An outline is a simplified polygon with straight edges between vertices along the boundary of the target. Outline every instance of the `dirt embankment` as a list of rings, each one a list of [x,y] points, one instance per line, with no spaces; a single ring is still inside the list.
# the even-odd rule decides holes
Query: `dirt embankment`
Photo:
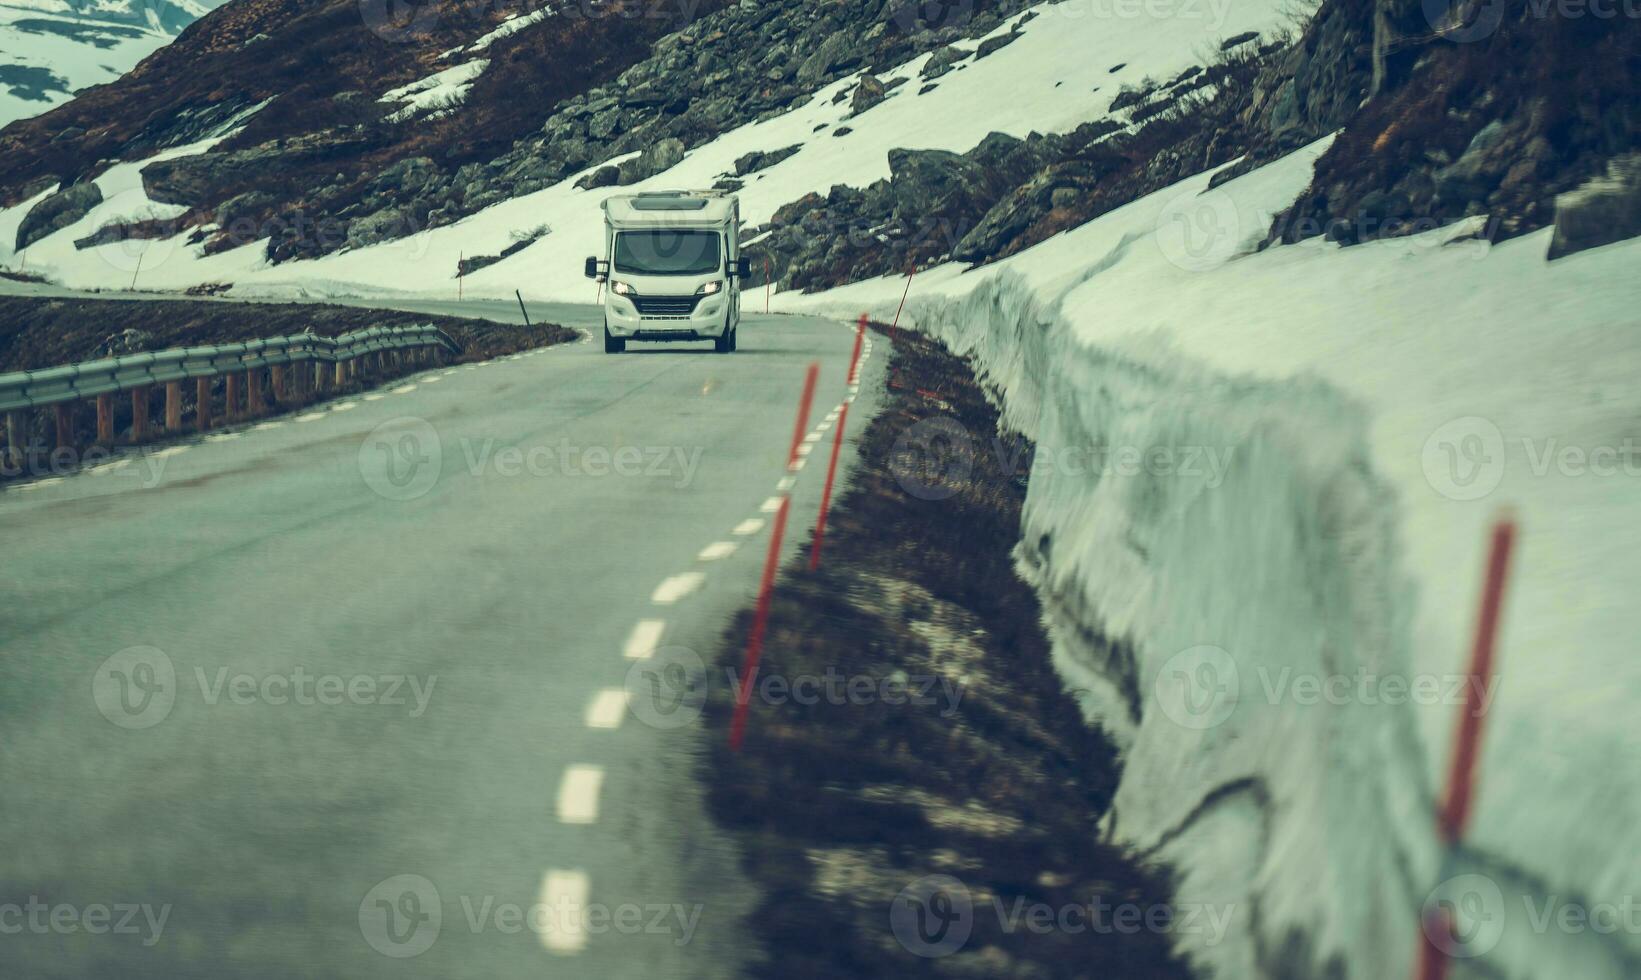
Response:
[[[460,360],[483,360],[575,338],[575,332],[551,323],[529,327],[460,318],[329,305],[261,304],[191,301],[80,300],[0,296],[0,373],[42,369],[96,358],[190,346],[229,343],[300,334],[307,330],[326,337],[376,326],[402,326],[433,323],[465,348]]]
[[[1036,597],[1015,573],[1011,553],[1018,538],[1031,447],[1009,438],[1010,453],[992,452],[998,419],[966,365],[924,337],[896,336],[886,406],[866,427],[855,475],[831,513],[820,569],[809,571],[807,550],[777,585],[744,748],[736,754],[720,741],[706,760],[714,818],[740,838],[746,871],[766,896],[749,920],[765,951],[752,976],[796,978],[854,976],[1161,978],[1190,975],[1169,949],[1174,910],[1165,876],[1098,842],[1095,824],[1109,805],[1117,774],[1113,748],[1086,725],[1053,668]],[[740,664],[752,616],[740,614],[725,638],[717,669]],[[714,684],[706,705],[715,731],[727,731],[734,694]],[[926,452],[942,433],[967,436],[972,453]],[[843,678],[829,693],[799,700],[800,678]],[[1146,916],[1137,928],[1118,923],[1136,912]]]

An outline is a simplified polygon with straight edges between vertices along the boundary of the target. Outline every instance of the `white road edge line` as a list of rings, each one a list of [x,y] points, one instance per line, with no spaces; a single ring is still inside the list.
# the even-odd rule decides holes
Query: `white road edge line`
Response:
[[[598,818],[600,792],[605,771],[601,766],[582,764],[576,764],[566,769],[560,783],[556,804],[558,818],[562,823],[583,825],[596,823]]]

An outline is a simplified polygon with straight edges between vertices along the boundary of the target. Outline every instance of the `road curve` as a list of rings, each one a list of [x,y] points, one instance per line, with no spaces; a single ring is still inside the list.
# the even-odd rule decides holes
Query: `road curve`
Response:
[[[615,357],[584,341],[476,366],[437,370],[287,416],[125,456],[95,470],[0,490],[0,813],[28,846],[0,855],[0,902],[35,908],[43,926],[0,938],[15,974],[46,977],[717,977],[735,975],[749,947],[738,921],[754,901],[731,846],[704,817],[694,761],[709,730],[627,704],[626,687],[655,647],[669,663],[710,655],[731,614],[755,595],[807,363],[822,364],[811,431],[845,398],[852,331],[818,318],[747,317],[738,354],[714,356],[706,345],[641,346]],[[808,536],[824,478],[828,432],[793,487],[788,550]],[[857,432],[875,409],[881,366],[868,358],[850,421]],[[541,307],[532,316],[596,327],[597,308]],[[437,310],[517,320],[516,305],[436,304]],[[112,922],[95,931],[90,908],[110,906]]]

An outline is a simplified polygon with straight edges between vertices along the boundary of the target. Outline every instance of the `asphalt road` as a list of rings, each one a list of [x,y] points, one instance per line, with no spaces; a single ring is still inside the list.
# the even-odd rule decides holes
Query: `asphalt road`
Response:
[[[432,372],[274,420],[124,455],[83,473],[0,490],[0,863],[0,975],[48,977],[718,977],[734,975],[750,948],[739,921],[754,900],[731,845],[704,816],[697,760],[707,732],[659,671],[710,656],[732,613],[755,596],[806,363],[822,363],[811,431],[844,399],[853,332],[834,321],[748,316],[736,355],[711,355],[708,345],[637,346],[619,357],[582,342],[468,368]],[[789,552],[814,524],[832,433],[825,431],[793,487]],[[873,413],[882,373],[867,359],[850,431]],[[595,307],[534,306],[531,315],[584,328],[598,322]],[[421,305],[423,309],[516,319],[516,304]]]

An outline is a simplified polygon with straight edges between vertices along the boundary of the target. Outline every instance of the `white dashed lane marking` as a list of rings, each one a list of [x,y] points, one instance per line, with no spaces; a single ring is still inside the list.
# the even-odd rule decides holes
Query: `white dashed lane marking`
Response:
[[[732,530],[732,533],[737,536],[749,536],[757,533],[765,526],[765,520],[758,518],[750,518],[743,521]]]
[[[604,775],[603,767],[578,763],[567,768],[561,781],[557,798],[557,814],[560,821],[567,824],[591,824],[597,822],[599,809],[599,797]]]
[[[773,513],[779,510],[781,505],[781,498],[777,496],[768,498],[764,501],[760,507],[760,511],[764,513]]]
[[[669,605],[674,603],[695,591],[704,583],[705,575],[699,572],[685,572],[667,578],[657,587],[651,597],[653,604]]]
[[[542,943],[549,951],[562,954],[572,954],[582,951],[587,943],[584,921],[584,916],[589,894],[589,880],[587,875],[579,870],[547,870],[538,900],[545,912],[540,937]]]
[[[643,619],[636,624],[623,648],[623,654],[626,659],[647,659],[652,656],[659,643],[665,628],[665,621],[658,619]]]
[[[720,541],[711,544],[702,549],[698,556],[698,560],[709,561],[725,558],[733,554],[738,546],[734,542]]]
[[[393,389],[391,393],[396,394],[404,394],[416,391],[418,386],[415,384],[406,384]]]
[[[590,728],[599,729],[615,729],[620,726],[628,706],[628,692],[621,688],[600,690],[589,704],[585,718],[586,725]]]

